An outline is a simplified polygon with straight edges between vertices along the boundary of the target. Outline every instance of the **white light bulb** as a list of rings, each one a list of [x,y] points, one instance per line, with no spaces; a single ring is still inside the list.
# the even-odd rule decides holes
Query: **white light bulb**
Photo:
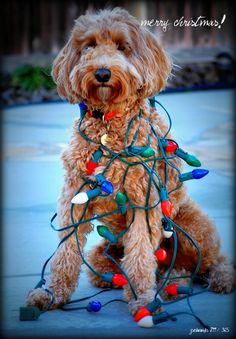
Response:
[[[173,234],[173,227],[171,231],[167,231],[163,229],[163,236],[166,238],[170,238]]]
[[[139,322],[138,320],[138,324],[137,322],[138,326],[146,328],[150,328],[154,326],[153,319],[152,321],[152,316],[147,316],[143,317]]]
[[[109,135],[105,134],[101,137],[101,144],[105,146],[107,144],[108,140],[108,136]]]
[[[86,192],[81,192],[79,193],[72,198],[71,202],[74,204],[83,204],[87,202],[88,200],[88,196]]]

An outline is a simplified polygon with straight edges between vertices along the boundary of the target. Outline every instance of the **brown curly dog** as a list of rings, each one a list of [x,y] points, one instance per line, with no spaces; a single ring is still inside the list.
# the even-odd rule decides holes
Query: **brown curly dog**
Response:
[[[98,168],[88,177],[86,165],[94,153],[101,145],[101,138],[106,134],[105,145],[115,153],[124,151],[124,140],[129,122],[141,109],[143,114],[136,119],[131,127],[127,142],[129,147],[139,126],[139,131],[135,144],[139,146],[148,145],[147,135],[150,134],[150,145],[155,152],[155,156],[160,155],[153,132],[150,128],[149,119],[157,134],[162,137],[167,129],[167,124],[153,107],[149,105],[148,99],[164,88],[171,71],[171,63],[154,35],[144,28],[125,10],[117,8],[96,13],[88,12],[77,19],[68,42],[56,58],[53,65],[53,76],[60,94],[72,103],[85,102],[88,108],[81,125],[81,131],[94,142],[92,143],[82,137],[78,130],[79,118],[75,120],[73,132],[69,145],[62,156],[66,173],[65,180],[58,206],[58,214],[61,228],[71,224],[70,208],[72,199],[80,186],[84,183],[84,177],[94,179],[94,175],[102,172],[109,160],[106,156],[101,157]],[[148,211],[151,239],[147,225],[147,218],[144,208],[137,209],[133,220],[133,211],[128,208],[125,214],[115,213],[101,219],[114,234],[118,234],[132,222],[131,226],[117,244],[112,244],[109,253],[120,263],[130,279],[138,295],[138,300],[134,299],[129,285],[124,286],[124,295],[129,304],[130,313],[135,314],[138,308],[153,300],[157,283],[156,272],[157,266],[164,272],[169,267],[173,249],[173,238],[167,239],[163,237],[162,213],[160,204]],[[169,194],[173,207],[171,219],[189,233],[198,245],[203,255],[199,273],[210,279],[212,291],[227,293],[233,289],[233,268],[220,251],[220,241],[214,224],[186,194],[185,185]],[[106,178],[113,183],[114,191],[110,197],[97,196],[91,200],[85,214],[86,219],[118,208],[114,198],[119,191],[127,193],[133,205],[145,206],[150,176],[142,165],[130,166],[125,181],[122,180],[128,165],[116,158],[106,172]],[[75,290],[80,272],[82,261],[78,251],[75,236],[71,236],[61,245],[52,259],[51,270],[52,274],[49,287],[55,298],[53,308],[58,307],[68,301]],[[193,271],[198,261],[198,252],[181,232],[177,230],[179,246],[176,261],[172,275],[177,275]],[[116,266],[103,253],[108,240],[104,240],[89,252],[87,259],[99,273],[111,272],[120,273]],[[27,305],[34,305],[47,310],[51,298],[42,287],[30,292],[27,298]],[[88,222],[81,225],[77,230],[80,247],[84,247],[87,235],[94,227]],[[168,165],[168,179],[167,188],[170,193],[179,183],[178,173]],[[160,244],[169,253],[164,264],[158,263],[154,252]],[[89,276],[94,285],[103,287],[109,284],[90,272]],[[164,161],[157,161],[154,169],[164,181]],[[74,220],[79,220],[85,206],[77,203],[74,207]],[[154,205],[158,196],[157,188],[152,187],[149,201],[150,205]],[[173,157],[172,164],[181,169],[183,161],[178,157]],[[93,113],[99,112],[101,116],[105,117],[113,112],[112,119],[103,120]],[[59,232],[61,238],[66,235],[66,231]],[[133,156],[129,161],[136,161],[137,157]],[[105,150],[104,155],[109,155]]]

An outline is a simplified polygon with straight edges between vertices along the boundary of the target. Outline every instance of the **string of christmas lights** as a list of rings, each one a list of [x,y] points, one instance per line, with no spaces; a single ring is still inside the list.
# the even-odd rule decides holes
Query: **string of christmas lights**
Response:
[[[101,291],[91,296],[69,302],[62,306],[63,310],[85,309],[89,312],[98,312],[105,306],[114,301],[127,302],[121,299],[114,299],[104,304],[97,300],[91,300],[87,306],[68,308],[67,305],[89,299],[103,292],[111,291],[113,285],[123,286],[129,285],[135,299],[138,297],[127,274],[108,252],[110,245],[118,243],[119,239],[128,231],[135,217],[135,211],[140,208],[145,210],[148,230],[151,238],[151,231],[148,211],[160,205],[163,216],[163,234],[165,238],[173,237],[174,242],[173,254],[170,266],[165,276],[162,276],[157,269],[156,275],[164,281],[156,292],[154,300],[150,303],[139,308],[133,319],[142,327],[151,327],[159,323],[171,320],[176,320],[176,315],[187,314],[194,316],[203,326],[209,328],[194,313],[190,305],[190,312],[179,312],[171,315],[166,312],[153,314],[163,306],[186,298],[189,304],[189,297],[195,296],[209,289],[209,284],[199,292],[194,292],[193,283],[197,275],[201,262],[201,251],[190,235],[171,219],[172,212],[171,193],[180,188],[185,180],[199,179],[208,174],[208,170],[198,168],[186,173],[180,173],[179,169],[170,161],[176,157],[181,157],[189,166],[200,167],[201,163],[196,157],[181,149],[176,141],[166,138],[171,128],[172,122],[169,114],[161,104],[152,97],[149,104],[155,108],[155,103],[159,104],[167,115],[169,122],[169,126],[164,136],[159,136],[149,119],[146,120],[150,127],[153,134],[157,141],[157,152],[162,156],[156,156],[155,150],[150,147],[150,137],[148,133],[148,141],[146,146],[136,146],[134,142],[138,139],[140,119],[144,119],[141,109],[129,122],[124,139],[124,149],[117,153],[111,150],[106,143],[107,135],[102,136],[99,147],[86,164],[87,175],[92,175],[99,164],[101,157],[105,157],[109,160],[101,173],[95,175],[95,179],[92,183],[92,189],[85,191],[86,186],[90,188],[91,180],[85,177],[82,178],[84,182],[75,194],[71,202],[71,224],[62,228],[56,228],[53,223],[57,214],[51,218],[51,227],[56,231],[62,232],[67,230],[71,230],[60,242],[57,248],[71,236],[75,235],[78,250],[83,262],[95,274],[105,281],[110,283],[110,288]],[[80,247],[77,233],[80,225],[117,213],[125,214],[128,209],[132,211],[132,219],[127,228],[118,234],[113,234],[107,225],[97,225],[97,233],[109,242],[103,254],[116,264],[121,273],[108,272],[101,274],[94,269],[85,259]],[[122,182],[123,191],[119,191],[114,198],[117,205],[117,209],[85,219],[87,209],[91,200],[98,196],[111,199],[114,189],[112,182],[106,180],[106,172],[116,158],[127,165]],[[191,276],[170,277],[176,258],[178,244],[176,230],[184,234],[196,249],[199,255],[195,270]],[[149,176],[145,206],[134,205],[124,187],[127,175],[130,168],[141,164]],[[88,111],[86,104],[82,102],[79,104],[81,117],[78,127],[79,134],[90,143],[97,144],[81,131],[81,126],[86,114],[108,121],[115,117],[115,112],[109,112],[104,116],[97,111],[93,112]],[[167,187],[168,178],[167,171],[168,165],[178,172],[179,183],[175,188],[168,192]],[[164,262],[167,257],[166,251],[159,246],[154,252],[158,262]],[[158,296],[163,289],[171,296],[181,295],[177,299],[167,302],[161,301]],[[162,183],[160,176],[156,170],[156,162],[165,160],[164,173],[164,182]],[[152,185],[159,191],[159,199],[151,206],[149,202]],[[74,220],[74,208],[75,204],[85,205],[80,220]],[[44,273],[48,263],[56,251],[55,251],[45,263],[42,270],[40,281],[35,288],[41,287],[46,284]],[[166,286],[169,281],[179,278],[186,278],[190,278],[189,286],[184,286],[173,283]],[[137,129],[129,146],[126,145],[130,131],[136,119],[139,120]],[[130,161],[129,157],[135,157],[136,161]]]

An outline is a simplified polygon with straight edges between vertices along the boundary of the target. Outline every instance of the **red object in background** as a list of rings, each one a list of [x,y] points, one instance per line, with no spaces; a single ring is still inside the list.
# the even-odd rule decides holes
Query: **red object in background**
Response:
[[[128,280],[125,278],[123,274],[114,274],[112,278],[112,282],[116,285],[121,286],[127,285],[128,284]]]
[[[137,322],[146,316],[150,316],[151,314],[149,310],[144,306],[142,307],[140,307],[135,315],[134,320]]]
[[[111,120],[116,114],[116,112],[115,111],[111,111],[109,112],[104,114],[104,120],[107,121]]]
[[[161,202],[161,207],[162,211],[167,217],[171,217],[172,211],[172,204],[169,200],[165,200]]]
[[[155,252],[155,255],[158,261],[162,261],[166,260],[167,256],[167,254],[165,250],[161,248],[159,250],[158,248]]]
[[[93,112],[92,111],[88,111],[88,114],[92,117],[93,116]]]
[[[175,151],[178,147],[178,146],[174,141],[168,140],[168,144],[165,148],[166,151],[169,152],[175,152]]]
[[[91,175],[95,169],[96,168],[98,167],[98,163],[96,163],[91,160],[89,160],[86,165],[87,173],[89,175]]]
[[[165,290],[169,295],[173,295],[174,296],[178,295],[178,286],[180,285],[176,284],[172,284],[168,285],[165,289]]]

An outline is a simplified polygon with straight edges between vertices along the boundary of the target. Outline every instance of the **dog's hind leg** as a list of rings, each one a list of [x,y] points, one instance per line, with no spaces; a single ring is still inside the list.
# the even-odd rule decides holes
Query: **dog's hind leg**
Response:
[[[77,286],[77,282],[80,272],[80,268],[82,263],[82,259],[78,251],[78,243],[82,252],[86,239],[86,233],[90,232],[92,228],[89,223],[84,223],[77,228],[78,242],[77,242],[75,233],[71,235],[68,239],[63,242],[56,252],[52,259],[51,266],[51,273],[52,273],[48,289],[52,292],[54,299],[54,303],[51,308],[55,308],[67,302]],[[71,224],[71,218],[70,214],[71,200],[74,194],[74,190],[65,185],[59,202],[58,211],[59,222],[61,228],[65,227]],[[31,291],[28,295],[26,302],[28,306],[36,306],[42,309],[48,309],[50,302],[47,293],[42,287]],[[75,221],[79,220],[84,208],[84,205],[76,205],[74,209],[74,215]],[[69,232],[73,231],[73,228],[68,229],[70,230],[58,232],[61,239],[66,236]],[[88,209],[83,219],[89,218],[92,212]]]
[[[121,273],[119,269],[113,261],[104,255],[104,251],[108,243],[108,240],[102,240],[99,244],[95,246],[88,252],[87,256],[88,260],[91,265],[98,273],[102,274],[106,272]],[[119,265],[123,256],[123,248],[122,244],[118,243],[119,244],[113,244],[109,246],[108,254],[115,259]],[[99,276],[95,275],[92,271],[88,269],[88,275],[92,284],[96,285],[95,286],[104,288],[110,286],[110,283],[103,281]],[[114,287],[120,287],[115,285],[114,285]]]
[[[202,261],[200,266],[199,273],[206,277],[211,284],[211,289],[216,292],[227,293],[233,289],[234,283],[234,270],[232,266],[228,261],[227,258],[220,253],[220,242],[217,230],[214,224],[204,212],[199,207],[199,206],[190,199],[187,199],[180,207],[179,211],[173,221],[177,224],[191,236],[198,246],[202,255]],[[178,237],[178,250],[176,260],[175,269],[180,271],[184,269],[193,273],[198,261],[199,255],[197,250],[182,232],[177,231]],[[166,249],[171,252],[169,256],[170,260],[173,249]]]

